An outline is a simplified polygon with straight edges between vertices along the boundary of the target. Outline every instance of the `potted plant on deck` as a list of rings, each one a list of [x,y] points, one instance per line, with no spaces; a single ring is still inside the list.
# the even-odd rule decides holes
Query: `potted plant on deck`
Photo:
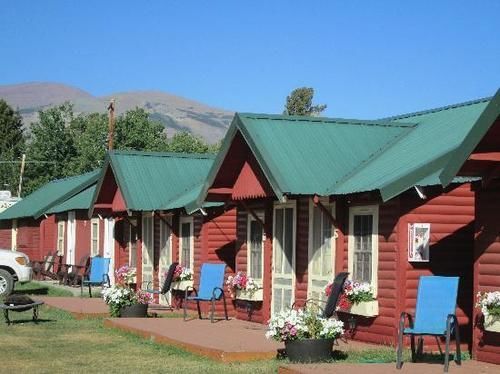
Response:
[[[232,297],[236,299],[250,301],[263,301],[263,292],[262,288],[255,282],[253,278],[248,276],[243,272],[239,272],[234,276],[228,276],[226,283],[228,289]]]
[[[500,291],[496,291],[492,292],[477,293],[477,302],[476,306],[480,308],[484,316],[484,329],[487,331],[496,332],[500,332]]]
[[[374,297],[373,287],[369,283],[361,282],[355,282],[348,280],[344,284],[343,291],[340,297],[337,308],[338,311],[369,317],[373,317],[378,315],[378,302]],[[333,283],[334,282],[329,282],[324,290],[327,297],[330,295]]]
[[[188,287],[193,287],[193,274],[192,270],[186,267],[177,264],[172,281],[172,290],[179,290],[184,291]]]
[[[152,295],[141,290],[137,291],[130,286],[134,281],[136,273],[135,269],[123,266],[115,272],[116,278],[116,282],[112,287],[106,288],[102,291],[103,297],[110,310],[110,315],[113,317],[147,317],[147,311],[148,305],[152,300]]]
[[[315,362],[330,359],[334,341],[344,333],[343,326],[343,322],[333,318],[329,319],[322,317],[312,308],[294,310],[294,309],[283,311],[273,316],[268,323],[268,331],[265,333],[267,338],[285,343],[285,350],[288,357],[291,361],[298,362]]]

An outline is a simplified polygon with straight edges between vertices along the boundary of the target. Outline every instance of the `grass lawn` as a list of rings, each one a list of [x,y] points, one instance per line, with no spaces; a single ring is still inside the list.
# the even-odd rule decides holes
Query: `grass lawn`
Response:
[[[40,309],[40,323],[34,324],[31,320],[31,312],[11,313],[11,319],[16,322],[8,327],[1,319],[0,328],[1,354],[0,363],[0,372],[33,373],[76,372],[114,373],[135,372],[156,373],[175,372],[204,373],[268,373],[277,372],[278,366],[289,363],[287,360],[271,360],[248,363],[236,363],[232,364],[220,363],[182,350],[178,348],[156,343],[119,330],[103,328],[103,318],[76,320],[69,313],[44,306]],[[379,349],[361,352],[352,352],[346,357],[339,357],[339,362],[393,362],[395,358],[394,348],[382,347]],[[25,293],[40,293],[40,285],[32,283],[18,286],[16,290]],[[48,286],[45,295],[62,296],[61,291]]]
[[[15,288],[14,293],[20,294],[33,295],[55,296],[62,297],[70,297],[74,295],[70,291],[54,287],[41,283],[34,281],[22,284],[17,283]]]

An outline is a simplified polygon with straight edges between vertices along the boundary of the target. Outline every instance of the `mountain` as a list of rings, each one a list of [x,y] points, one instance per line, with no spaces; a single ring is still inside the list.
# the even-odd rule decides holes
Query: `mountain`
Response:
[[[74,104],[75,113],[105,112],[110,99],[115,99],[117,115],[139,106],[150,112],[151,118],[163,123],[169,136],[178,131],[188,131],[203,138],[210,143],[216,142],[223,137],[232,119],[234,113],[226,110],[211,107],[198,102],[159,91],[135,91],[115,93],[101,97],[96,97],[85,91],[75,87],[57,83],[27,83],[11,85],[0,85],[0,97],[14,108],[18,108],[27,126],[38,119],[38,111],[69,101]]]

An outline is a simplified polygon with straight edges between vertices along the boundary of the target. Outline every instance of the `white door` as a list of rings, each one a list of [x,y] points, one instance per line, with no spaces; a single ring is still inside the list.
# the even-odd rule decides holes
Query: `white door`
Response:
[[[114,235],[114,225],[115,223],[113,218],[104,218],[104,234],[103,257],[106,258],[110,258],[110,262],[108,274],[111,284],[114,284],[114,242],[115,244]]]
[[[295,213],[295,202],[280,204],[275,205],[274,210],[273,258],[272,277],[272,294],[271,313],[275,314],[290,307],[294,301],[295,271],[295,224],[296,220]]]
[[[69,211],[67,221],[67,237],[66,260],[66,264],[70,264],[75,265],[75,258],[76,236],[76,220],[74,211]]]
[[[142,220],[142,288],[152,288],[153,277],[154,259],[154,219],[152,214],[144,214]]]
[[[168,270],[172,262],[171,239],[171,217],[164,217],[160,219],[160,257],[159,259],[158,278],[160,281],[159,288],[162,288],[166,273]],[[159,303],[164,305],[166,302],[164,297],[160,296]],[[168,293],[167,297],[170,298],[170,293]]]
[[[326,301],[324,290],[328,282],[333,278],[334,268],[335,245],[334,230],[330,217],[318,206],[314,206],[311,200],[309,212],[309,234],[308,291],[308,299],[321,300]],[[326,202],[322,204],[330,213],[333,217],[334,206]]]

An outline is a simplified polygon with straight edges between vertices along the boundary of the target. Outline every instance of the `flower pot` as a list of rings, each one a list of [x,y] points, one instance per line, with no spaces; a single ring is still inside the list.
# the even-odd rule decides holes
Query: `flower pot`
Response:
[[[334,339],[305,339],[301,340],[285,341],[285,350],[290,361],[297,362],[317,362],[327,360],[331,358]]]
[[[188,287],[193,287],[194,283],[194,281],[192,280],[185,280],[181,281],[173,282],[171,287],[173,290],[177,290],[186,291],[184,290]]]
[[[378,301],[376,300],[371,300],[373,301],[368,301],[357,303],[359,304],[352,305],[348,313],[367,317],[374,317],[378,315],[379,314]]]
[[[484,325],[484,330],[492,332],[500,332],[500,316],[495,316],[487,315],[489,316],[485,316]]]
[[[120,317],[123,318],[142,318],[147,317],[148,304],[134,304],[136,305],[125,306],[120,309]]]
[[[253,292],[249,292],[245,290],[241,290],[237,289],[235,293],[235,299],[250,301],[262,301],[263,299],[263,289],[259,289]]]

